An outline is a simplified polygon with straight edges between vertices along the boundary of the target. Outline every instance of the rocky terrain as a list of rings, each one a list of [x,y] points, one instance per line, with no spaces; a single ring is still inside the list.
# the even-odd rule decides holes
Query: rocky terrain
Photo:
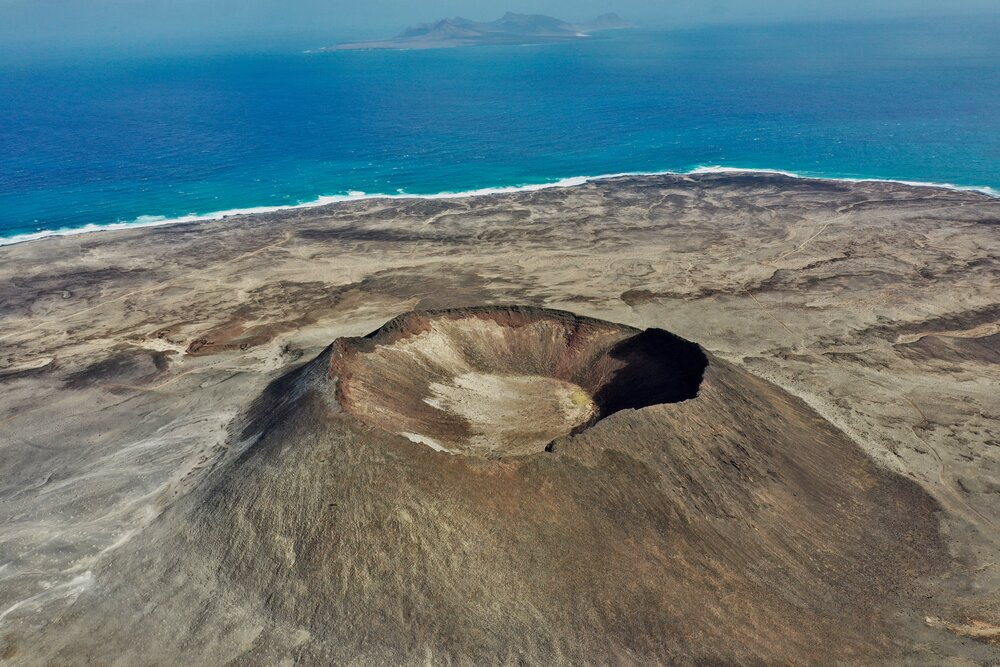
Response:
[[[894,184],[814,181],[757,173],[615,178],[570,188],[472,198],[372,200],[203,223],[55,238],[0,249],[0,464],[0,656],[7,664],[315,664],[482,663],[991,664],[1000,659],[1000,401],[1000,201],[977,193]]]

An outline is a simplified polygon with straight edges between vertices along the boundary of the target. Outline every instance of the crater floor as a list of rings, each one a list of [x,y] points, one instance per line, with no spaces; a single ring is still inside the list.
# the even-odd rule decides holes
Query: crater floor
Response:
[[[423,399],[426,403],[444,412],[456,415],[468,422],[470,435],[464,442],[454,443],[449,440],[437,441],[429,435],[400,432],[403,436],[441,451],[454,451],[453,446],[468,444],[469,450],[502,452],[542,449],[554,439],[571,433],[574,429],[587,423],[596,414],[597,409],[590,396],[580,387],[572,383],[539,375],[503,375],[475,372],[455,376],[450,382],[430,384],[431,397]]]

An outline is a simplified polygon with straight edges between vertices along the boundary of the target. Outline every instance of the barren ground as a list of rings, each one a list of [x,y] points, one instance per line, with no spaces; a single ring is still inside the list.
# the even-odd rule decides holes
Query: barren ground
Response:
[[[368,334],[400,311],[513,302],[557,308],[642,328],[664,327],[796,395],[852,439],[877,464],[914,481],[940,504],[939,523],[955,568],[939,578],[923,624],[911,628],[928,664],[988,664],[1000,654],[1000,368],[1000,201],[975,193],[883,183],[846,183],[761,175],[625,177],[572,188],[452,200],[374,200],[204,223],[69,236],[0,248],[0,658],[34,665],[29,639],[98,582],[100,566],[199,482],[226,452],[229,423],[275,378],[319,353],[337,337]],[[460,383],[438,389],[444,401],[477,388]]]

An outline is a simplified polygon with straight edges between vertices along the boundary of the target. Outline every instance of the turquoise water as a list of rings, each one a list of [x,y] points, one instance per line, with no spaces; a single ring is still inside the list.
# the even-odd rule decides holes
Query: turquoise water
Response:
[[[0,67],[0,237],[258,207],[294,205],[348,192],[429,194],[551,182],[573,176],[628,172],[683,171],[706,165],[782,169],[808,175],[940,182],[1000,188],[1000,21],[720,28],[662,32],[622,31],[574,44],[409,52],[245,53],[96,60]]]

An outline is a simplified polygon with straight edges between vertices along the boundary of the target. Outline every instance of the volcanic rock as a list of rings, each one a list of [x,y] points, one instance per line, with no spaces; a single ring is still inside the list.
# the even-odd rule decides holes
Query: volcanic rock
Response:
[[[506,309],[480,308],[449,312],[403,315],[366,338],[337,340],[331,359],[331,375],[337,379],[337,400],[344,409],[367,422],[438,450],[485,456],[504,456],[541,452],[554,438],[578,431],[620,410],[695,398],[707,360],[699,347],[661,330],[644,331],[554,311],[519,308]]]
[[[140,536],[119,549],[69,611],[49,628],[45,649],[52,661],[106,664],[797,664],[877,662],[898,655],[899,626],[928,577],[940,571],[947,557],[938,533],[935,503],[914,484],[877,467],[849,440],[799,399],[661,329],[642,330],[543,309],[492,307],[413,313],[396,318],[368,337],[340,339],[311,362],[270,385],[232,432],[233,453],[194,491],[166,511]]]

